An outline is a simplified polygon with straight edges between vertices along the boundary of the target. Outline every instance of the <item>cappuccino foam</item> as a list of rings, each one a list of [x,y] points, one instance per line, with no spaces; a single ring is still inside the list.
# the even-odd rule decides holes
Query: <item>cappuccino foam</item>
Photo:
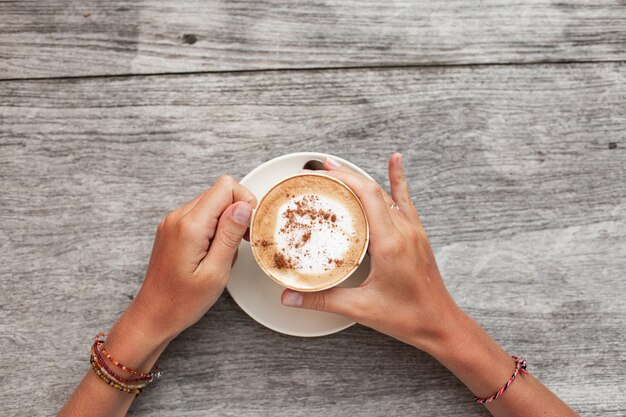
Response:
[[[254,255],[265,271],[273,278],[282,284],[294,289],[313,290],[330,286],[339,281],[357,267],[366,248],[367,238],[367,224],[363,210],[356,196],[342,184],[324,175],[314,174],[307,174],[290,178],[276,186],[264,197],[257,208],[251,229],[251,236]]]

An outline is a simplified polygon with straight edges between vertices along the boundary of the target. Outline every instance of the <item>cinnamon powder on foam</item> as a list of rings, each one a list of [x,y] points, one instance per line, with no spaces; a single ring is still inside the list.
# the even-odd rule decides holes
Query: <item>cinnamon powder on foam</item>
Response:
[[[311,225],[316,223],[329,225],[331,228],[336,229],[337,216],[329,210],[325,210],[314,207],[314,203],[320,199],[315,195],[304,195],[301,200],[295,201],[296,208],[286,209],[283,215],[286,220],[285,226],[280,229],[281,234],[299,229],[304,230],[304,233],[297,239],[292,237],[287,244],[290,249],[297,249],[303,247],[309,240],[312,234]],[[274,252],[274,267],[278,269],[289,269],[298,268],[300,259],[298,255],[292,258],[277,250]],[[329,264],[335,262],[336,266],[341,266],[343,260],[327,258]],[[306,218],[310,218],[311,224],[306,224],[298,221],[298,218]],[[331,268],[325,267],[325,271]]]
[[[314,267],[318,272],[308,272],[313,275],[330,271],[337,268],[358,267],[360,261],[340,259],[336,250],[327,253],[323,242],[320,249],[320,243],[330,239],[331,247],[335,246],[333,235],[337,234],[342,235],[341,239],[349,239],[357,243],[361,240],[346,229],[346,219],[331,207],[327,206],[322,195],[318,197],[316,192],[300,195],[296,200],[296,195],[288,192],[285,197],[291,200],[291,206],[279,211],[279,217],[280,229],[275,232],[282,232],[280,243],[275,242],[273,238],[260,239],[250,243],[265,252],[265,259],[270,261],[274,269],[285,271],[291,270],[308,275],[304,270],[311,268],[311,262],[316,261]],[[274,199],[281,198],[276,195]]]

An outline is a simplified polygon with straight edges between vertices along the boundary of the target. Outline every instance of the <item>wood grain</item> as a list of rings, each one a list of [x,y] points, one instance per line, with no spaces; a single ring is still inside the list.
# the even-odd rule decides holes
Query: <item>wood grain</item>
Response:
[[[626,191],[625,136],[626,64],[604,64],[512,66],[214,74],[0,82],[0,273],[0,401],[4,415],[50,415],[60,407],[88,367],[88,347],[93,334],[110,326],[140,286],[158,219],[226,173],[240,177],[260,163],[280,154],[305,150],[328,151],[353,161],[384,182],[387,156],[396,149],[405,152],[412,193],[427,228],[448,286],[460,304],[512,353],[528,357],[531,371],[584,416],[624,416],[624,387],[626,307]],[[346,416],[403,415],[486,416],[485,410],[472,403],[470,393],[429,356],[360,326],[329,337],[309,340],[278,335],[253,322],[225,295],[204,319],[171,344],[161,361],[167,375],[135,402],[131,415],[188,416]]]
[[[88,2],[73,0],[36,1],[32,0],[9,0],[0,3],[0,78],[14,78],[206,71],[223,71],[280,68],[305,68],[369,66],[576,61],[614,61],[626,59],[626,9],[623,0],[580,0],[486,1],[374,0],[287,2],[283,0],[246,1],[162,0]]]

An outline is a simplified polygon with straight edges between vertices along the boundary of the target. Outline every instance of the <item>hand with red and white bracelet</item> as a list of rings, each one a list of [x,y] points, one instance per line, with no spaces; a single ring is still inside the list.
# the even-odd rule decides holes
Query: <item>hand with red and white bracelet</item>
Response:
[[[359,288],[336,288],[307,294],[285,289],[282,295],[283,304],[294,307],[321,310],[344,315],[358,322],[425,351],[437,359],[460,379],[477,398],[500,397],[484,404],[494,416],[576,416],[572,410],[530,374],[506,352],[473,320],[460,309],[446,289],[425,230],[410,196],[404,173],[401,154],[393,154],[389,161],[390,197],[377,183],[355,173],[333,160],[327,160],[324,165],[330,175],[341,180],[352,188],[363,204],[370,226],[370,239],[369,248],[371,272]]]

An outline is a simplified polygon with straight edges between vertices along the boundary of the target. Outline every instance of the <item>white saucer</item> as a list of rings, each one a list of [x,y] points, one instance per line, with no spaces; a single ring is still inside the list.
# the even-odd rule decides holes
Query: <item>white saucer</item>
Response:
[[[285,288],[272,280],[263,272],[254,259],[249,242],[243,240],[240,245],[237,259],[232,269],[230,278],[226,287],[234,300],[247,314],[259,323],[275,331],[292,336],[310,337],[323,336],[335,333],[350,327],[354,322],[340,315],[283,306],[280,301],[280,296]],[[240,183],[250,189],[259,201],[272,185],[289,176],[299,173],[307,161],[314,159],[324,161],[329,156],[365,176],[371,178],[367,173],[353,164],[338,157],[322,153],[300,152],[281,156],[266,162],[256,168],[243,178]],[[364,281],[369,272],[369,256],[366,256],[358,269],[340,287],[355,287]]]

